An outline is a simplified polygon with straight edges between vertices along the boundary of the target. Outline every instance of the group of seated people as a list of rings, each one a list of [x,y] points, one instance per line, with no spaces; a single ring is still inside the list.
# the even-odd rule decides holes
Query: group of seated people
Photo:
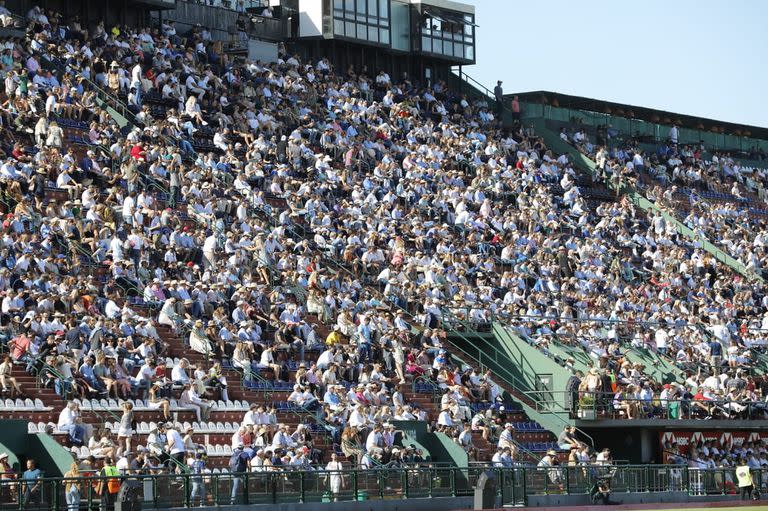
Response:
[[[764,312],[759,288],[733,277],[707,252],[686,242],[662,216],[644,214],[624,198],[596,203],[589,198],[581,171],[565,156],[551,153],[539,136],[522,126],[505,127],[482,100],[472,101],[438,81],[427,84],[352,67],[340,73],[325,58],[313,63],[283,52],[273,64],[223,54],[205,32],[177,33],[175,28],[85,27],[38,8],[29,11],[26,40],[4,42],[13,58],[0,61],[5,86],[2,119],[9,126],[0,173],[6,212],[1,260],[2,335],[14,361],[39,374],[63,396],[144,399],[168,420],[172,397],[203,421],[210,412],[209,398],[226,399],[228,370],[248,384],[294,382],[289,400],[324,426],[347,458],[362,466],[370,458],[391,462],[395,449],[382,433],[393,420],[423,420],[456,439],[471,456],[491,458],[474,447],[477,434],[519,457],[501,408],[502,390],[489,373],[479,374],[446,339],[449,330],[460,325],[543,317],[555,310],[562,320],[591,317],[690,324],[705,315],[715,324],[731,321],[737,309],[748,317]],[[77,107],[92,90],[91,81],[138,107],[135,123],[122,131],[103,110]],[[80,119],[88,120],[87,152],[49,138],[39,120]],[[421,380],[441,391],[439,414],[432,417],[397,389]],[[179,351],[157,332],[162,327],[183,338],[185,351],[207,360],[196,368],[182,359],[169,371],[165,360]],[[68,201],[49,200],[50,188],[66,189]],[[75,445],[85,442],[78,427],[71,428]],[[155,118],[149,104],[168,109]],[[315,362],[307,354],[322,351]]]

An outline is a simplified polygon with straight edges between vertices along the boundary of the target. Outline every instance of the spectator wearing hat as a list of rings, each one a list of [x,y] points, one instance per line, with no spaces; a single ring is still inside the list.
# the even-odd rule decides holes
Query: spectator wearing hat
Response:
[[[10,464],[9,459],[9,453],[4,452],[0,454],[0,495],[8,502],[13,502],[17,497],[17,487],[12,483],[17,477],[17,475]]]

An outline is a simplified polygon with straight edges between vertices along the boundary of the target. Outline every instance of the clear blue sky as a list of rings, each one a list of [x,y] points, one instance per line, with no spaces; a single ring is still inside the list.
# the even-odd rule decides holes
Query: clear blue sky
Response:
[[[477,41],[477,65],[463,68],[468,74],[490,88],[501,78],[505,93],[545,90],[700,116],[725,121],[768,127],[768,0],[587,0],[577,1],[555,0],[520,1],[516,0],[460,0],[476,5]]]

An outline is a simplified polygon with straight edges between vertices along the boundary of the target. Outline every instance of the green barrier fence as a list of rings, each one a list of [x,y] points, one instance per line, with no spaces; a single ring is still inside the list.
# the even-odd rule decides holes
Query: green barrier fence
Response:
[[[195,507],[200,505],[261,504],[379,500],[385,499],[428,498],[472,496],[480,474],[486,473],[494,480],[496,493],[503,505],[524,505],[530,496],[547,495],[588,495],[597,481],[606,481],[613,493],[683,492],[693,497],[712,495],[736,495],[739,488],[734,468],[697,469],[682,465],[615,465],[480,467],[458,468],[420,465],[401,468],[379,468],[371,470],[262,471],[236,474],[228,473],[129,475],[119,477],[121,485],[133,488],[144,509]],[[106,485],[101,477],[45,478],[34,482],[4,479],[0,484],[0,509],[65,509],[68,494],[71,503],[92,508],[100,504]],[[768,480],[760,469],[752,469],[754,486],[759,490],[764,489]]]

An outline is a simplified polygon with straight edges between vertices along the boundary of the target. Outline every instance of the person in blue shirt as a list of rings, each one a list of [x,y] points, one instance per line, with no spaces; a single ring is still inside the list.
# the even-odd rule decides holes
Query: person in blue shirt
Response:
[[[370,323],[370,318],[364,317],[357,330],[358,336],[357,343],[358,341],[358,349],[360,360],[361,362],[366,363],[371,360],[371,351],[372,329]]]
[[[26,464],[27,470],[23,472],[22,476],[24,491],[23,503],[25,507],[29,505],[33,502],[40,504],[41,500],[41,487],[42,485],[40,481],[42,474],[41,470],[36,467],[36,463],[34,459],[28,459]]]
[[[201,508],[205,504],[206,494],[205,484],[203,474],[205,470],[205,462],[202,453],[197,452],[194,459],[190,465],[191,479],[192,487],[190,497],[190,505],[194,507],[195,499],[199,496],[200,498],[200,504]]]

